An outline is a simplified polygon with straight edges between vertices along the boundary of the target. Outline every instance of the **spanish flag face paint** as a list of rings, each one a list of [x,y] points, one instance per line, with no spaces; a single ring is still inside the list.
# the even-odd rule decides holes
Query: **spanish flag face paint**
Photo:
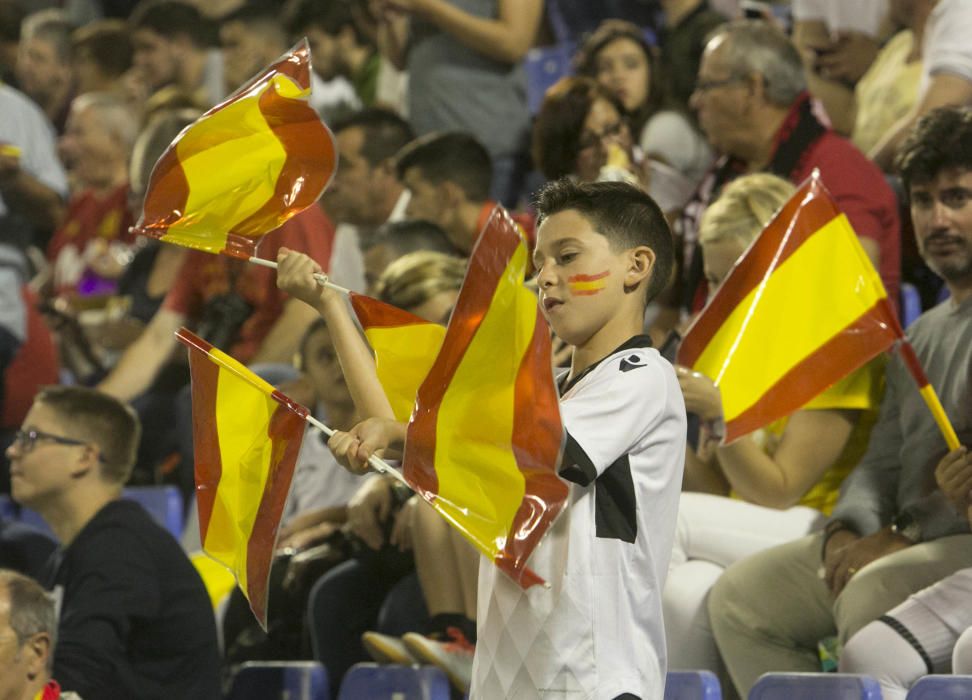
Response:
[[[606,288],[607,278],[611,272],[607,270],[600,273],[592,275],[579,274],[568,277],[568,284],[570,291],[573,296],[592,296],[598,294]]]

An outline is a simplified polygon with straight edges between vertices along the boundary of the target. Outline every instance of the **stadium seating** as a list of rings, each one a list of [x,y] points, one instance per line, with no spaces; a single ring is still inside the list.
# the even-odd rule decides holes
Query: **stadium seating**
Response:
[[[227,700],[273,700],[286,698],[288,700],[330,700],[330,688],[326,670],[319,662],[299,661],[282,662],[247,662],[241,665],[234,675]]]
[[[836,673],[767,673],[760,677],[749,693],[749,700],[883,700],[878,682],[868,676]]]
[[[391,698],[398,700],[450,700],[450,684],[444,672],[437,667],[423,666],[379,665],[371,663],[359,663],[352,667],[345,676],[341,684],[338,700],[387,700]]]
[[[908,693],[907,700],[966,700],[972,697],[972,676],[940,675],[929,675],[918,680]]]
[[[664,700],[721,700],[722,696],[720,684],[715,675],[708,671],[672,671],[667,674]]]

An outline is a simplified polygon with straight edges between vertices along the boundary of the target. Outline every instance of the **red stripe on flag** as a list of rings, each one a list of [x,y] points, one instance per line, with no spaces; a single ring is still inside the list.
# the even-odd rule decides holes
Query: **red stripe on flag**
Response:
[[[506,218],[490,219],[499,222],[501,227],[495,237],[481,236],[470,260],[466,275],[467,280],[471,278],[479,282],[475,285],[463,285],[440,352],[417,394],[416,405],[408,431],[408,437],[413,447],[405,453],[404,473],[409,482],[421,489],[433,493],[437,492],[438,482],[434,466],[435,444],[439,406],[467,349],[487,312],[500,280],[505,271],[505,263],[511,259],[521,241],[520,235],[504,226]],[[491,249],[487,250],[481,245],[487,238]]]
[[[741,259],[686,335],[679,350],[678,363],[691,367],[735,308],[770,274],[794,253],[815,233],[840,214],[823,185],[812,179],[802,186],[764,230]]]
[[[221,455],[216,417],[216,402],[218,378],[221,368],[196,349],[190,347],[189,358],[192,381],[193,430],[195,487],[201,540],[205,542],[206,534],[222,472]]]
[[[272,446],[269,472],[252,530],[247,543],[247,567],[248,597],[251,608],[259,620],[266,620],[269,574],[282,512],[288,495],[305,425],[305,419],[282,403],[270,418],[268,433]]]
[[[372,328],[380,328],[399,327],[411,325],[427,325],[431,322],[403,310],[370,297],[352,292],[349,295],[352,307],[360,323],[365,330]]]
[[[893,309],[886,298],[882,298],[871,308],[792,368],[753,405],[726,425],[726,440],[729,442],[799,409],[820,393],[821,384],[829,386],[865,364],[903,337]]]
[[[175,146],[171,145],[165,152],[153,168],[146,190],[146,197],[143,203],[143,216],[136,226],[137,232],[156,238],[161,238],[167,233],[169,226],[179,221],[188,201],[189,185]]]
[[[537,576],[525,566],[525,561],[566,503],[569,488],[555,473],[562,444],[563,433],[559,410],[559,402],[550,377],[552,369],[550,331],[538,307],[532,341],[525,354],[517,375],[514,394],[514,417],[512,447],[516,462],[525,479],[525,491],[528,495],[521,504],[515,516],[503,553],[495,559],[496,564],[516,581],[522,575],[521,584],[525,587],[539,582],[529,578]],[[522,574],[515,573],[517,568],[522,569]],[[556,504],[552,508],[546,504]]]

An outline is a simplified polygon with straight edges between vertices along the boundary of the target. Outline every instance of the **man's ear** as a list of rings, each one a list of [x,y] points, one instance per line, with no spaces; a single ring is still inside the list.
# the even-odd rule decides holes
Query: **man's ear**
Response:
[[[628,251],[628,267],[625,273],[624,284],[626,288],[632,288],[636,287],[644,280],[649,279],[654,269],[656,258],[654,250],[647,246],[638,246]]]
[[[46,632],[39,632],[29,637],[23,647],[23,652],[26,656],[26,665],[28,678],[33,681],[41,677],[45,677],[50,666],[49,658],[52,653],[52,642],[51,635]]]

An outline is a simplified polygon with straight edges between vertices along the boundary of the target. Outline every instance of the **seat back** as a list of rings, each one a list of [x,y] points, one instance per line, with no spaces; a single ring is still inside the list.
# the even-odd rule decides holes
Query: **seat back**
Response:
[[[154,520],[164,527],[178,540],[181,536],[183,528],[183,507],[181,495],[177,487],[171,485],[161,486],[129,487],[124,489],[123,498],[137,502],[145,509]],[[28,508],[20,508],[18,518],[21,522],[35,527],[46,533],[52,534],[50,529],[38,513]]]
[[[901,319],[902,325],[905,329],[912,324],[922,313],[922,308],[920,295],[916,286],[906,282],[900,284],[901,308]]]
[[[760,677],[749,693],[749,700],[883,700],[879,685],[874,679],[864,675],[832,673],[767,673]]]
[[[966,700],[972,697],[972,676],[966,675],[929,675],[919,679],[912,687],[907,696],[907,700]]]
[[[247,662],[241,665],[234,675],[227,700],[330,700],[330,689],[326,670],[319,662],[305,661],[289,661],[271,662]]]
[[[407,700],[450,700],[450,685],[445,673],[437,667],[427,666],[379,665],[371,663],[358,663],[349,670],[342,681],[338,700]]]
[[[667,673],[664,700],[721,700],[722,696],[721,687],[715,675],[709,671],[671,671]]]

